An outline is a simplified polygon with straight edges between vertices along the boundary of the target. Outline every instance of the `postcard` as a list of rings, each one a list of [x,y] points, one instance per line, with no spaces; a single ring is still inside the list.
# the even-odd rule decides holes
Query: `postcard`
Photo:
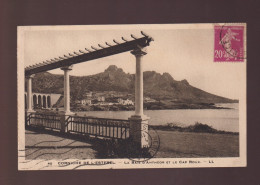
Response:
[[[52,26],[17,26],[17,56],[18,146],[18,170],[59,170],[104,169],[169,168],[224,167],[243,167],[247,166],[246,135],[246,76],[247,54],[246,23],[209,23],[205,24],[162,24],[140,25],[98,25]]]

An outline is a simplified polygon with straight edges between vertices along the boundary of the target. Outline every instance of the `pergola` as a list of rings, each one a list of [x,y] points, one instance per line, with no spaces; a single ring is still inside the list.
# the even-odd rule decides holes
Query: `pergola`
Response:
[[[130,135],[132,130],[132,134],[134,135],[136,130],[143,130],[142,125],[148,123],[148,117],[143,115],[143,77],[142,56],[147,54],[145,48],[149,45],[153,38],[141,31],[142,37],[139,38],[131,34],[131,40],[128,40],[122,37],[122,42],[119,42],[113,39],[113,44],[106,42],[102,45],[99,43],[97,47],[91,46],[91,49],[85,48],[76,52],[70,53],[53,59],[47,60],[42,62],[25,68],[25,74],[27,81],[27,113],[34,112],[32,108],[32,79],[34,74],[51,70],[59,68],[64,71],[64,116],[67,116],[73,114],[70,110],[70,96],[69,75],[69,71],[72,70],[72,66],[76,64],[121,53],[129,51],[136,57],[135,92],[135,115],[128,119],[137,124],[132,124],[132,129],[130,129]],[[138,134],[139,142],[142,135]]]

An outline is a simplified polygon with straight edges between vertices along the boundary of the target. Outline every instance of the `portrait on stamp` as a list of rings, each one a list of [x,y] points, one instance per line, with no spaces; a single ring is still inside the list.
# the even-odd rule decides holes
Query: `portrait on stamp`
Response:
[[[246,166],[246,23],[233,23],[231,24],[176,24],[154,25],[103,25],[81,26],[21,26],[17,27],[18,37],[17,45],[18,115],[18,170],[52,170],[146,168],[223,167]]]
[[[228,25],[230,26],[221,25],[223,26],[214,26],[215,34],[214,57],[214,61],[217,62],[243,62],[245,57],[244,40],[244,31],[245,27],[243,26],[238,26],[232,25],[234,26]]]

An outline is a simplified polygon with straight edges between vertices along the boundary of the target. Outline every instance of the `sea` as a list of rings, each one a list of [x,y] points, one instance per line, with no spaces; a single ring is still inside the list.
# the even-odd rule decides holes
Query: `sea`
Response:
[[[150,125],[166,125],[172,123],[178,126],[182,126],[182,127],[186,126],[193,125],[197,122],[208,125],[218,130],[228,131],[233,132],[239,132],[239,103],[228,103],[226,104],[216,104],[217,107],[225,107],[230,109],[189,109],[167,110],[144,110],[144,114],[150,117],[149,122]],[[78,115],[95,116],[95,117],[117,119],[127,119],[133,115],[134,115],[134,111],[88,111],[84,112],[77,112]]]

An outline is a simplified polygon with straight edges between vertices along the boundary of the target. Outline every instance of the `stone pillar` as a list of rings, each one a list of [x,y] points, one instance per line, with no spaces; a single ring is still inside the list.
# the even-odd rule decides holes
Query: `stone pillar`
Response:
[[[142,57],[147,54],[144,50],[140,49],[136,49],[138,50],[134,50],[131,52],[136,58],[136,66],[135,83],[135,115],[142,116],[143,114],[143,70]]]
[[[136,56],[136,64],[135,85],[135,115],[134,115],[129,118],[130,122],[130,136],[136,144],[138,148],[144,148],[148,147],[149,142],[148,131],[148,122],[149,118],[143,114],[143,70],[142,57],[147,54],[145,50],[140,48],[135,50],[134,49],[131,53]]]
[[[27,86],[27,107],[25,117],[26,115],[25,120],[25,124],[26,126],[30,125],[30,122],[28,121],[28,117],[31,113],[35,112],[32,107],[32,78],[36,75],[28,75],[30,76],[26,76]]]
[[[63,67],[60,69],[64,71],[64,109],[63,116],[61,118],[61,132],[67,132],[68,130],[69,125],[66,124],[66,121],[69,116],[75,114],[70,111],[70,90],[69,71],[73,70],[72,69],[72,66],[65,66],[67,67]]]
[[[32,107],[32,78],[36,75],[28,75],[30,76],[26,76],[27,84],[27,109],[26,111],[27,113],[34,112],[33,108]]]
[[[67,114],[71,114],[70,107],[70,86],[69,75],[69,71],[72,70],[72,66],[67,66],[69,67],[64,67],[60,68],[64,71],[64,113]]]

